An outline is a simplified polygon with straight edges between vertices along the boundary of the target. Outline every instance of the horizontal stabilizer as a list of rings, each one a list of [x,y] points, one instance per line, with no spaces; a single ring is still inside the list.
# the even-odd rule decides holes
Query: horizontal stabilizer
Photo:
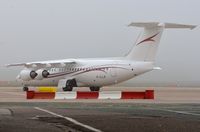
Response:
[[[193,29],[197,26],[195,25],[189,25],[181,24],[171,23],[167,23],[153,22],[133,22],[127,26],[131,26],[139,27],[150,28],[156,27],[171,28],[186,28]]]

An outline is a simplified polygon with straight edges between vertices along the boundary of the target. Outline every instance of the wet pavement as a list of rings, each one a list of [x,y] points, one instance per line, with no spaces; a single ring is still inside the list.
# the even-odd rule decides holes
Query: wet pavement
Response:
[[[179,131],[184,132],[193,131],[197,132],[200,131],[200,104],[157,104],[125,103],[127,104],[117,103],[114,104],[110,103],[76,103],[54,102],[36,102],[38,103],[31,102],[29,103],[25,102],[20,103],[0,103],[0,131],[9,132],[13,132],[28,132],[26,131],[35,132],[45,131],[54,132],[59,132],[64,131],[68,132],[79,131],[93,131],[82,126],[68,120],[68,118],[73,119],[85,125],[87,125],[100,131],[113,132],[111,131],[126,132],[134,131],[147,132],[175,132]],[[46,111],[37,110],[37,108],[41,109]]]

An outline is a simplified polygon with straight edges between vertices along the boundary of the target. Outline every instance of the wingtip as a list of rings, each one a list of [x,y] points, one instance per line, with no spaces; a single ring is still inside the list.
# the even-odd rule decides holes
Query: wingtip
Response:
[[[197,26],[198,25],[193,25],[190,29],[192,30],[196,28]]]
[[[10,67],[10,65],[8,64],[6,64],[2,66],[9,68],[7,67]]]
[[[162,70],[162,68],[160,67],[154,67],[153,70]]]

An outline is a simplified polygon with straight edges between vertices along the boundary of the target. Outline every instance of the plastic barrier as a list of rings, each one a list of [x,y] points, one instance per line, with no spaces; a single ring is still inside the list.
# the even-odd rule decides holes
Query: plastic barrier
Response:
[[[34,99],[32,98],[37,99],[54,99],[55,97],[55,92],[41,92],[27,91],[27,99]]]
[[[100,92],[77,92],[77,99],[98,99],[99,93]]]
[[[145,93],[145,99],[154,99],[154,90],[146,90]]]
[[[57,88],[55,87],[39,87],[37,88],[39,92],[56,92],[57,90]]]
[[[77,92],[56,92],[55,97],[55,99],[76,99],[77,97]]]
[[[145,97],[145,92],[136,92],[128,91],[124,91],[123,93],[122,91],[122,95],[121,99],[144,99]]]
[[[27,91],[27,99],[154,99],[154,90],[146,90],[145,92],[141,92],[127,91],[112,91],[90,92],[81,91],[59,92],[43,92]]]
[[[99,96],[98,99],[121,99],[121,91],[101,91],[103,92],[99,92]]]
[[[27,91],[26,94],[26,98],[29,99],[33,99],[34,97],[35,92],[33,91]]]

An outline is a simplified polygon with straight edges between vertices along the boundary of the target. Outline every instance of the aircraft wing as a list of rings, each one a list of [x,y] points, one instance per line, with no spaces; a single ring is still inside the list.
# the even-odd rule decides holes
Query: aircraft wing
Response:
[[[74,64],[77,62],[73,60],[65,59],[67,60],[59,60],[45,61],[31,62],[25,63],[21,63],[7,64],[6,67],[22,66],[29,68],[33,67],[34,68],[39,68],[54,67],[52,66],[59,67],[63,67],[67,65],[68,64]]]

